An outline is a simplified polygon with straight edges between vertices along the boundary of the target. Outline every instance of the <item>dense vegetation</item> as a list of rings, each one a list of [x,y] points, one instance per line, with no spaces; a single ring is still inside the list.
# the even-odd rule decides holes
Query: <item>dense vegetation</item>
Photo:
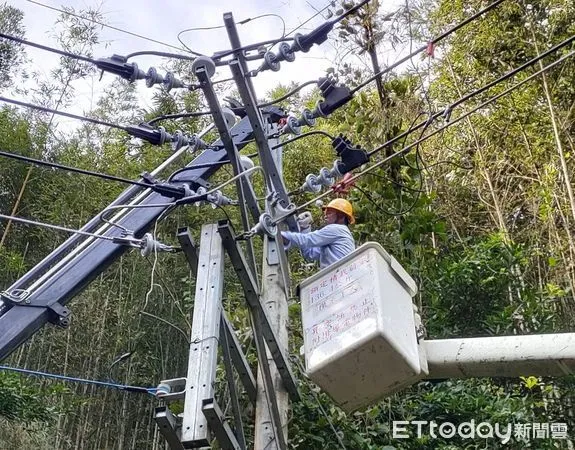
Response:
[[[350,195],[358,214],[353,231],[358,242],[377,241],[397,258],[419,284],[418,304],[430,338],[485,336],[572,331],[575,325],[575,198],[573,191],[575,140],[575,59],[570,58],[512,93],[416,146],[414,150],[360,179]],[[7,365],[98,380],[112,380],[133,385],[154,386],[159,380],[182,376],[185,370],[194,284],[184,257],[160,254],[157,263],[133,253],[126,254],[73,301],[73,324],[65,331],[47,326],[7,360]],[[572,0],[508,1],[439,44],[433,56],[419,57],[358,94],[351,102],[319,126],[333,134],[342,132],[367,149],[373,148],[575,33],[575,5]],[[429,435],[401,440],[391,439],[392,420],[433,420],[439,422],[544,423],[563,422],[575,430],[573,396],[574,378],[546,379],[527,374],[517,379],[481,379],[422,382],[358,413],[345,414],[303,376],[299,376],[304,399],[290,410],[290,449],[375,449],[574,448],[571,442],[547,439],[501,443],[496,439],[432,439]],[[84,385],[40,380],[0,371],[0,449],[163,449],[163,442],[152,419],[155,398]],[[58,133],[54,116],[3,106],[0,110],[0,150],[131,178],[156,167],[171,151],[132,142],[124,134],[85,124],[71,133]],[[0,165],[0,212],[78,228],[110,202],[124,187],[105,181],[32,166],[6,159]],[[365,54],[369,67],[385,66],[378,60],[378,47],[424,43],[486,5],[483,1],[440,0],[410,5],[395,14],[382,17],[374,7],[343,25],[334,44],[347,53]],[[9,286],[67,236],[45,229],[1,222],[0,233],[0,290]],[[205,107],[197,95],[157,93],[152,111],[139,108],[133,85],[114,81],[90,114],[121,124],[163,114]],[[327,140],[315,136],[285,146],[284,173],[289,189],[300,186],[304,175],[332,165],[333,151]],[[64,109],[74,100],[74,79],[93,74],[93,68],[63,58],[50,83],[40,80],[32,90],[37,103]],[[99,27],[63,14],[56,27],[61,47],[87,55],[98,41]],[[223,212],[205,207],[180,209],[158,224],[158,235],[163,242],[174,242],[174,230],[183,225],[199,231],[200,224],[221,218]],[[225,307],[247,348],[254,348],[240,289],[232,273],[226,272]],[[27,72],[25,48],[0,41],[0,87],[9,86],[9,77],[35,77]],[[452,119],[572,50],[573,44],[453,110]],[[0,29],[8,34],[25,35],[19,10],[0,5]],[[449,118],[442,117],[384,150],[388,155],[443,126]],[[290,305],[291,355],[300,354],[299,307],[294,296]],[[370,76],[350,59],[340,63],[341,78],[353,85]],[[295,283],[312,272],[296,254],[290,256]],[[166,127],[196,132],[203,123],[189,120],[182,123],[167,122]],[[317,94],[292,98],[289,106],[298,109],[317,100]],[[231,207],[227,213],[239,228],[239,214]],[[270,96],[279,96],[290,88],[281,85]],[[171,69],[185,75],[187,67],[178,64]],[[84,11],[94,19],[105,20],[94,11]],[[112,365],[126,351],[132,356]],[[223,382],[218,387],[224,399],[226,386]],[[246,423],[254,412],[246,406]],[[296,203],[312,198],[300,195]]]

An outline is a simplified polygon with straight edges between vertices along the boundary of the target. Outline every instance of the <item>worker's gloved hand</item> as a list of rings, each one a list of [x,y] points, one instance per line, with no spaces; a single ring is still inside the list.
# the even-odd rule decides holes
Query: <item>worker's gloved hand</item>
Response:
[[[301,232],[305,232],[310,230],[313,219],[312,214],[308,211],[306,211],[298,215],[297,220],[299,227]]]

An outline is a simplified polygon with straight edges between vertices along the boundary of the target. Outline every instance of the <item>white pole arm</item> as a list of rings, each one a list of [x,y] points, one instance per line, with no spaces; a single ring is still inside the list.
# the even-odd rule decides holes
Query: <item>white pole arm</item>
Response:
[[[423,341],[429,369],[428,379],[453,378],[488,377],[551,376],[562,376],[575,373],[575,333],[552,334],[452,339]]]

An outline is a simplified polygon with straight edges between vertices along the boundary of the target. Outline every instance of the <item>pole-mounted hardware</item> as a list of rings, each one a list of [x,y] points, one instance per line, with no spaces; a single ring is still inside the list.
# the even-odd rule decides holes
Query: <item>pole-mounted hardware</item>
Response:
[[[168,92],[175,88],[185,88],[186,86],[182,81],[175,77],[175,75],[171,72],[167,72],[165,76],[161,76],[154,67],[150,67],[147,72],[145,78],[146,86],[150,88],[157,84],[161,84],[165,87]]]
[[[369,154],[358,145],[354,147],[349,139],[342,134],[336,138],[332,142],[333,147],[340,158],[340,161],[336,161],[333,168],[338,171],[341,176],[366,163],[369,161]]]
[[[139,69],[137,63],[128,63],[125,56],[115,54],[109,58],[99,58],[96,62],[96,66],[103,72],[109,72],[127,80],[131,82],[146,78],[146,73]]]
[[[304,184],[300,187],[300,191],[305,192],[319,193],[323,187],[330,187],[334,185],[336,180],[369,161],[369,154],[358,145],[354,147],[349,139],[342,134],[332,140],[332,145],[340,159],[335,161],[331,170],[325,167],[321,168],[318,175],[312,174],[307,175]]]
[[[96,61],[96,65],[102,72],[108,72],[132,82],[144,79],[147,87],[152,87],[157,84],[162,84],[168,92],[172,89],[177,88],[186,88],[188,87],[171,72],[168,72],[162,77],[154,67],[150,67],[146,73],[140,69],[136,63],[128,63],[127,57],[115,54],[111,57],[107,58],[100,58]]]
[[[135,238],[132,233],[123,233],[123,236],[114,237],[113,242],[117,244],[123,245],[139,249],[142,256],[146,257],[155,252],[168,252],[173,253],[179,250],[169,245],[164,244],[155,239],[151,233],[145,233],[142,238]]]
[[[325,101],[319,101],[316,106],[313,112],[313,118],[322,117],[326,117],[332,113],[338,108],[350,101],[354,97],[350,89],[346,86],[336,86],[337,82],[333,76],[334,75],[329,75],[318,80],[318,86]]]
[[[177,151],[184,146],[189,145],[194,147],[197,149],[204,149],[207,145],[203,140],[194,135],[185,135],[179,130],[172,134],[166,131],[164,127],[155,128],[144,122],[137,125],[125,126],[125,131],[131,135],[146,141],[153,145],[161,146],[168,142],[171,144],[173,151]]]

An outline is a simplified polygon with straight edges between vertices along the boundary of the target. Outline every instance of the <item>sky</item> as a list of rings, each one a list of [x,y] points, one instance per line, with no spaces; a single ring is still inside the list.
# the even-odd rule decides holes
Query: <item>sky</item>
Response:
[[[328,8],[335,11],[328,0],[203,0],[123,0],[119,1],[101,0],[7,0],[7,3],[23,11],[27,40],[58,48],[58,43],[53,39],[54,25],[60,13],[39,4],[61,9],[63,5],[72,8],[79,14],[88,8],[100,10],[103,14],[105,22],[109,25],[176,46],[180,46],[177,36],[180,31],[190,28],[203,27],[214,27],[223,24],[223,13],[232,12],[236,21],[267,14],[277,14],[283,19],[287,33],[299,26],[298,32],[306,33],[326,20]],[[259,99],[280,83],[303,82],[323,76],[327,67],[333,67],[338,59],[334,44],[330,41],[315,47],[308,53],[297,53],[295,62],[283,63],[279,72],[265,71],[253,79],[256,92]],[[100,44],[95,48],[94,57],[108,57],[114,54],[125,55],[135,51],[150,50],[174,52],[175,49],[104,27],[100,35]],[[284,26],[280,17],[266,16],[237,27],[243,45],[280,37]],[[231,48],[224,28],[212,30],[199,30],[183,34],[182,39],[192,49],[208,55],[217,51]],[[78,100],[66,110],[79,115],[89,109],[106,83],[112,80],[113,75],[107,73],[100,83],[97,75],[74,84]],[[58,55],[27,47],[31,70],[39,71],[40,77],[49,75],[51,69],[58,65]],[[145,71],[152,65],[159,69],[165,60],[160,57],[146,57],[133,58],[139,67]],[[139,82],[138,90],[141,106],[148,107],[153,90],[146,88],[143,80]],[[214,79],[230,77],[228,68],[219,68]],[[71,119],[60,119],[64,124]],[[302,23],[311,18],[309,22],[300,27]],[[387,1],[388,8],[394,5]]]

